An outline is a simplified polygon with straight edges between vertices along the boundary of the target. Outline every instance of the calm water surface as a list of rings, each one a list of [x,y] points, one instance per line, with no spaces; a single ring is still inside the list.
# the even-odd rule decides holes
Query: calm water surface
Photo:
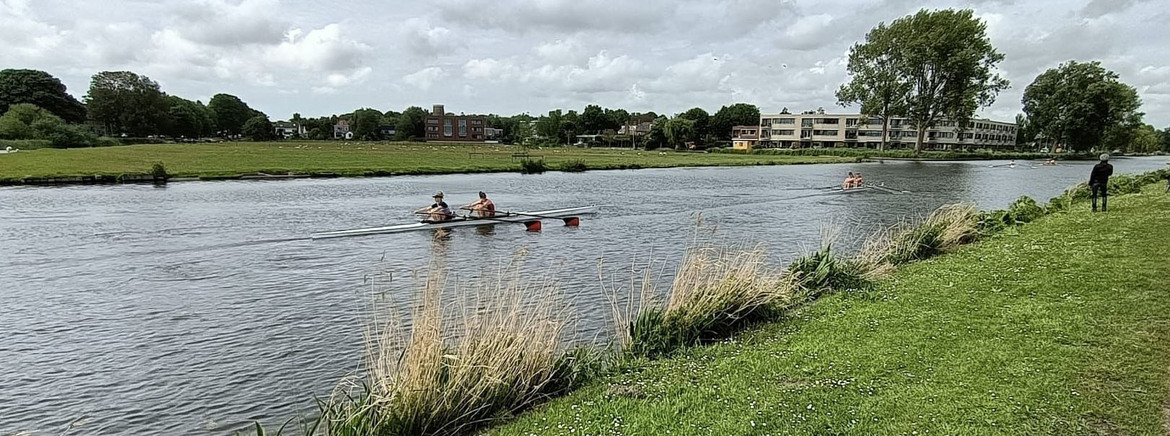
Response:
[[[928,212],[945,203],[972,202],[982,209],[1003,208],[1022,194],[1045,200],[1088,177],[1091,163],[1070,163],[1055,167],[988,167],[1005,162],[891,162],[835,165],[599,171],[582,173],[459,175],[362,179],[177,183],[161,188],[140,185],[0,188],[0,434],[228,434],[255,419],[273,423],[313,407],[312,396],[325,395],[338,379],[354,372],[360,363],[363,322],[368,316],[369,276],[384,273],[407,278],[438,252],[463,271],[485,270],[508,260],[522,247],[528,250],[527,268],[554,272],[580,321],[575,329],[578,337],[604,337],[609,309],[598,283],[598,259],[621,266],[649,256],[676,261],[686,244],[698,211],[722,240],[765,243],[778,264],[818,240],[822,223],[833,222],[846,230],[844,244],[884,223]],[[573,230],[547,222],[543,233],[528,233],[520,225],[502,224],[487,232],[462,227],[436,243],[430,231],[315,241],[304,238],[313,232],[409,222],[409,211],[426,204],[434,190],[445,190],[452,205],[471,202],[479,189],[486,190],[503,210],[535,210],[598,204],[601,212]],[[812,188],[839,184],[845,171],[863,171],[866,180],[913,191],[905,196],[868,192],[829,196]],[[1165,167],[1165,158],[1115,159],[1117,173],[1136,173]],[[394,299],[408,302],[411,286],[400,286]]]

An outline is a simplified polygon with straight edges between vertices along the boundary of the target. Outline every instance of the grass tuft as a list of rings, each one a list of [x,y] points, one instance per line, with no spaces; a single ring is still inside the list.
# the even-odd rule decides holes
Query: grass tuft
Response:
[[[561,163],[559,167],[560,171],[567,172],[583,172],[588,170],[588,167],[586,163],[583,159],[575,159],[577,160],[572,160]]]
[[[537,174],[545,172],[548,168],[543,159],[524,159],[520,161],[521,167],[521,173],[526,174]]]

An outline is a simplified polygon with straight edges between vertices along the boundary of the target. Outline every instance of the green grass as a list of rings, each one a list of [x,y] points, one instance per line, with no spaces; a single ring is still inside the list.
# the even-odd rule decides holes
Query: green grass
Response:
[[[905,265],[869,291],[842,291],[790,312],[785,319],[712,346],[685,348],[667,359],[639,362],[519,417],[517,421],[490,432],[498,435],[569,434],[1166,434],[1170,412],[1170,267],[1165,254],[1170,244],[1170,196],[1160,184],[1147,186],[1142,194],[1113,197],[1109,213],[1091,214],[1084,202],[942,256]]]
[[[172,177],[228,177],[259,172],[274,174],[335,174],[345,176],[509,171],[521,171],[520,159],[513,159],[513,153],[529,153],[531,159],[541,159],[551,168],[561,168],[562,164],[585,164],[588,169],[611,169],[665,167],[759,165],[810,163],[851,162],[857,158],[810,156],[779,156],[610,149],[558,148],[535,149],[489,144],[442,145],[425,143],[355,142],[286,142],[249,143],[140,145],[70,149],[39,149],[2,156],[0,163],[0,182],[16,182],[24,178],[94,175],[113,175],[149,172],[153,163],[162,162]]]

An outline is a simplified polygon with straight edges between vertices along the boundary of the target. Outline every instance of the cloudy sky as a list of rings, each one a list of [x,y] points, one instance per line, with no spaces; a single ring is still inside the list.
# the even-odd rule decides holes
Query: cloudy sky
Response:
[[[936,0],[644,0],[628,2],[597,0],[409,0],[332,2],[289,0],[83,1],[0,0],[0,68],[44,69],[62,79],[76,97],[82,97],[94,72],[125,69],[152,77],[168,93],[204,101],[217,92],[233,93],[278,120],[299,112],[308,117],[345,112],[361,107],[391,110],[442,103],[449,111],[473,113],[541,113],[553,108],[581,109],[587,104],[672,114],[697,105],[711,111],[735,102],[755,103],[765,112],[835,107],[834,90],[844,81],[847,50],[873,26],[927,8],[970,7],[987,23],[991,41],[1006,57],[1000,71],[1013,83],[982,116],[1010,121],[1019,110],[1022,91],[1038,73],[1068,60],[1098,60],[1140,91],[1147,121],[1160,128],[1170,125],[1170,15],[1163,3],[1147,0],[940,1]]]

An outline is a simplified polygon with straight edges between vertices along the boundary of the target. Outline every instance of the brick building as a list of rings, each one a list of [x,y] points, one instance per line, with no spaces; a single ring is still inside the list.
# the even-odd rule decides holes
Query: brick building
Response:
[[[486,140],[485,134],[486,120],[484,116],[476,115],[458,115],[446,113],[443,105],[434,105],[431,114],[425,118],[425,136],[428,141],[453,141],[482,142]]]

